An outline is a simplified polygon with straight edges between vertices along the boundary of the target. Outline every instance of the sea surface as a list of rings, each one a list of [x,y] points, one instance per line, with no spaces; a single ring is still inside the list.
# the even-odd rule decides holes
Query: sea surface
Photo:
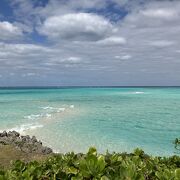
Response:
[[[153,155],[161,155],[165,156],[174,154],[175,150],[172,142],[176,137],[180,137],[180,88],[66,88],[44,89],[7,89],[0,89],[0,131],[7,130],[16,130],[23,134],[27,134],[34,135],[45,143],[44,144],[53,148],[57,152],[66,152],[70,151],[81,152],[86,152],[89,146],[96,146],[99,152],[105,152],[106,150],[120,152],[126,151],[130,152],[135,148],[140,146],[144,151]]]

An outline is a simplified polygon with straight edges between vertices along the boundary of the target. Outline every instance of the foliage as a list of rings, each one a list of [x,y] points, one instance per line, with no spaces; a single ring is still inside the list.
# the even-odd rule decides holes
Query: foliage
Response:
[[[180,139],[176,138],[174,142],[175,146],[175,149],[180,150]]]
[[[44,180],[52,180],[59,179],[66,180],[70,179],[75,180],[134,180],[144,180],[142,179],[153,180],[157,179],[160,180],[180,180],[180,157],[175,155],[171,157],[153,157],[146,155],[141,149],[136,149],[133,153],[129,154],[125,153],[110,153],[108,152],[104,155],[97,153],[96,149],[92,147],[89,150],[87,154],[74,154],[76,153],[58,154],[54,155],[46,159],[45,162],[40,162],[34,161],[27,163],[19,160],[14,162],[11,168],[7,170],[0,170],[0,180],[25,180],[23,179],[31,180],[35,180],[39,179]]]

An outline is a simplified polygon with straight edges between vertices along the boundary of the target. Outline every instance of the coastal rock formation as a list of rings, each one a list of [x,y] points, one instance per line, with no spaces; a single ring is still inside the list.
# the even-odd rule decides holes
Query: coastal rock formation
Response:
[[[30,137],[29,135],[23,136],[21,136],[18,132],[14,131],[8,131],[10,132],[3,131],[5,132],[0,133],[0,145],[10,145],[16,148],[17,149],[21,150],[22,152],[29,153],[43,154],[44,155],[49,154],[53,152],[51,148],[43,146],[41,141],[38,141],[35,136]]]

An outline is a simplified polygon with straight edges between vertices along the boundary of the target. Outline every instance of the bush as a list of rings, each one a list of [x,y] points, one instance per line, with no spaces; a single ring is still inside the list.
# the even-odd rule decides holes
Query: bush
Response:
[[[180,156],[164,157],[153,157],[146,155],[141,149],[136,149],[133,153],[129,154],[123,153],[108,153],[108,152],[104,155],[97,153],[96,149],[92,147],[89,150],[87,154],[74,154],[76,153],[58,154],[54,155],[46,159],[45,162],[38,162],[34,161],[29,163],[25,163],[19,160],[13,163],[12,167],[7,170],[0,170],[0,180],[25,180],[23,179],[31,180],[35,180],[39,179],[43,180],[56,179],[69,180],[67,179],[78,180],[91,180],[89,179],[98,180],[141,180],[145,179],[149,180],[153,180],[157,179],[162,180],[180,180]]]
[[[175,148],[175,149],[180,150],[180,139],[178,138],[176,138],[174,142]]]

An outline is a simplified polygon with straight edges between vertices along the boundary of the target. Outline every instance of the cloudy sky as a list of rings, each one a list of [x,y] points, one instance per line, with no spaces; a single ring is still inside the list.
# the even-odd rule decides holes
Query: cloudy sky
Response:
[[[94,86],[117,86],[176,85],[180,85],[180,0],[0,0],[0,86]]]

